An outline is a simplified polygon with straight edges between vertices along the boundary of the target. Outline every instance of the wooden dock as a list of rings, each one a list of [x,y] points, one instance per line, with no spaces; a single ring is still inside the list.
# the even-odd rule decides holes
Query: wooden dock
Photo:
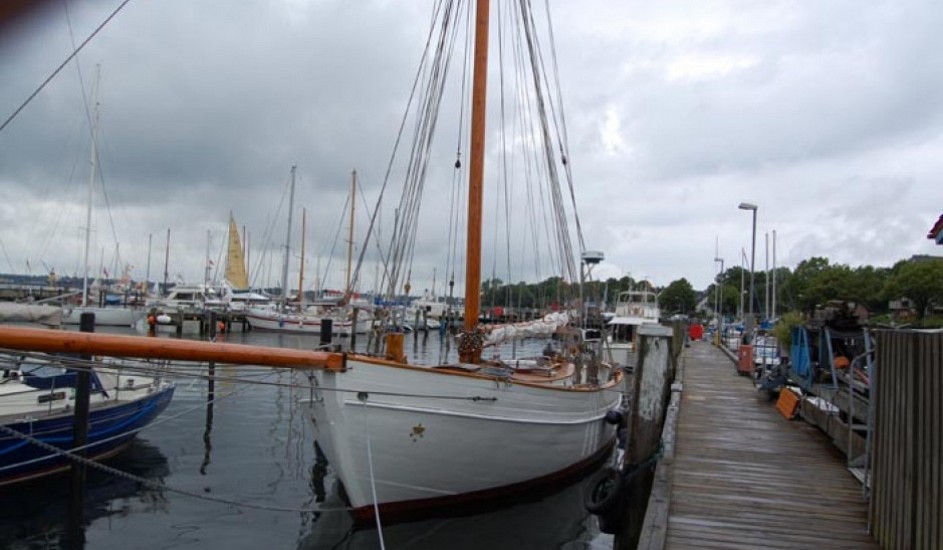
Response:
[[[750,378],[738,376],[730,358],[707,342],[695,341],[687,348],[683,360],[683,387],[672,444],[666,443],[666,458],[659,464],[639,549],[711,548],[716,549],[879,548],[868,532],[868,504],[863,498],[862,487],[845,467],[845,458],[821,431],[801,420],[786,420],[764,394],[755,389]]]

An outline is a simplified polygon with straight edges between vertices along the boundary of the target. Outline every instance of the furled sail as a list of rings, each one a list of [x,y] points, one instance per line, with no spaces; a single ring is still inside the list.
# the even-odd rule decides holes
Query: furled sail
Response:
[[[226,280],[232,288],[241,290],[248,289],[249,285],[245,262],[244,253],[239,233],[233,215],[230,213],[228,248],[225,275]]]
[[[520,323],[497,325],[490,327],[485,334],[485,346],[497,345],[510,340],[537,337],[548,337],[569,323],[570,315],[565,312],[555,312],[546,315],[540,319]]]

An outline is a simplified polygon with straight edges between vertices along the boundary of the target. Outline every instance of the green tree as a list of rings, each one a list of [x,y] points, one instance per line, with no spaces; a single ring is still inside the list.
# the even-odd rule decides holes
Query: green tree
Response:
[[[684,277],[671,283],[663,290],[658,294],[659,305],[663,312],[690,314],[694,313],[696,305],[697,295],[692,286]]]
[[[895,273],[888,280],[886,290],[889,297],[906,297],[912,302],[917,313],[918,319],[923,319],[930,304],[938,304],[943,303],[943,260],[934,259],[930,260],[911,261],[895,266]]]

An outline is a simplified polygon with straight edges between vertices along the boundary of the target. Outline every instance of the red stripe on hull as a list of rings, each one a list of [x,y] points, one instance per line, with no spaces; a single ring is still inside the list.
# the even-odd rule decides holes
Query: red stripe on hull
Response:
[[[580,462],[560,471],[539,478],[501,487],[444,497],[380,504],[379,513],[384,524],[413,521],[433,517],[446,517],[469,514],[484,509],[486,505],[491,505],[486,509],[491,510],[497,502],[506,505],[514,503],[506,500],[510,497],[526,494],[531,498],[539,498],[558,490],[561,484],[578,479],[592,468],[599,465],[611,452],[615,439],[615,437],[595,454]],[[373,505],[351,509],[355,526],[367,526],[375,523],[375,510]]]

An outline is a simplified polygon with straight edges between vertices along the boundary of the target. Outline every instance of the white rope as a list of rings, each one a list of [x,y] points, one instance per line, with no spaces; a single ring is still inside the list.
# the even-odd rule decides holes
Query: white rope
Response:
[[[371,442],[369,434],[368,423],[367,394],[362,393],[357,396],[363,402],[364,418],[364,431],[366,442],[367,455],[375,519],[377,527],[379,541],[381,550],[385,550],[385,544],[384,540],[377,496],[371,446]]]

